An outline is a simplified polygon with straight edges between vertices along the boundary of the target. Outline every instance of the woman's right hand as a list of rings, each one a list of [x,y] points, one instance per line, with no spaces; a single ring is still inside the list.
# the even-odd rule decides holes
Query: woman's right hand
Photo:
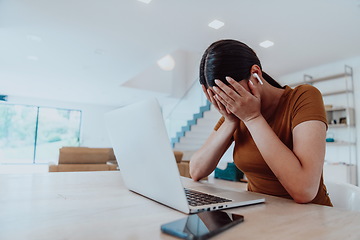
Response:
[[[202,89],[206,97],[214,106],[220,113],[225,119],[225,120],[229,122],[237,123],[239,122],[239,118],[238,118],[233,114],[226,109],[226,107],[215,98],[215,95],[212,89],[208,88],[207,88],[203,85],[202,84]]]

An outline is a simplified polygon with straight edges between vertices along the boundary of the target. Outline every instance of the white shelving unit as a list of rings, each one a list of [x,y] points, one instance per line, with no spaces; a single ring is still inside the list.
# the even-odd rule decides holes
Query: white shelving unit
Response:
[[[314,78],[308,75],[304,75],[304,80],[305,81],[291,85],[294,86],[305,83],[313,85],[319,89],[323,96],[328,121],[327,142],[324,170],[324,179],[340,182],[345,182],[357,185],[357,168],[358,166],[356,150],[357,143],[355,117],[355,100],[353,78],[353,72],[351,67],[345,66],[343,73],[328,76],[320,78]]]

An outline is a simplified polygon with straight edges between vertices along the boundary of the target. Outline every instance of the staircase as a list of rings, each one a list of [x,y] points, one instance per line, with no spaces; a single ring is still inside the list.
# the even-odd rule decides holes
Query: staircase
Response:
[[[208,102],[205,106],[200,107],[199,112],[194,114],[192,119],[187,122],[187,125],[182,127],[180,131],[176,133],[176,137],[171,139],[173,149],[184,152],[183,160],[189,160],[192,154],[202,146],[213,130],[214,127],[222,115]]]

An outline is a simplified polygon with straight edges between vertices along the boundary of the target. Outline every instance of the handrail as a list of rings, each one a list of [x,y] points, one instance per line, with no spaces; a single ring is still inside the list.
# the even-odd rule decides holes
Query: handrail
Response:
[[[167,119],[170,118],[170,117],[178,106],[184,99],[193,88],[198,81],[194,81],[191,85],[184,93],[174,106],[165,118]]]
[[[182,126],[186,125],[187,121],[192,119],[192,115],[197,112],[200,107],[206,104],[206,98],[201,89],[198,81],[194,81],[190,86],[184,93],[177,101],[164,117],[166,124],[169,137],[172,138],[176,136],[177,132],[181,130]]]

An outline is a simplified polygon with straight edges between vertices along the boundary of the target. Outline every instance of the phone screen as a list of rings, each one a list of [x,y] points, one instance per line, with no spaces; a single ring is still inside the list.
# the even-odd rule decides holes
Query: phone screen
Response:
[[[168,223],[161,226],[161,230],[165,233],[181,238],[186,239],[206,239],[227,229],[235,225],[244,221],[244,217],[241,215],[233,214],[220,211],[205,211],[197,214],[191,215],[185,218]]]

